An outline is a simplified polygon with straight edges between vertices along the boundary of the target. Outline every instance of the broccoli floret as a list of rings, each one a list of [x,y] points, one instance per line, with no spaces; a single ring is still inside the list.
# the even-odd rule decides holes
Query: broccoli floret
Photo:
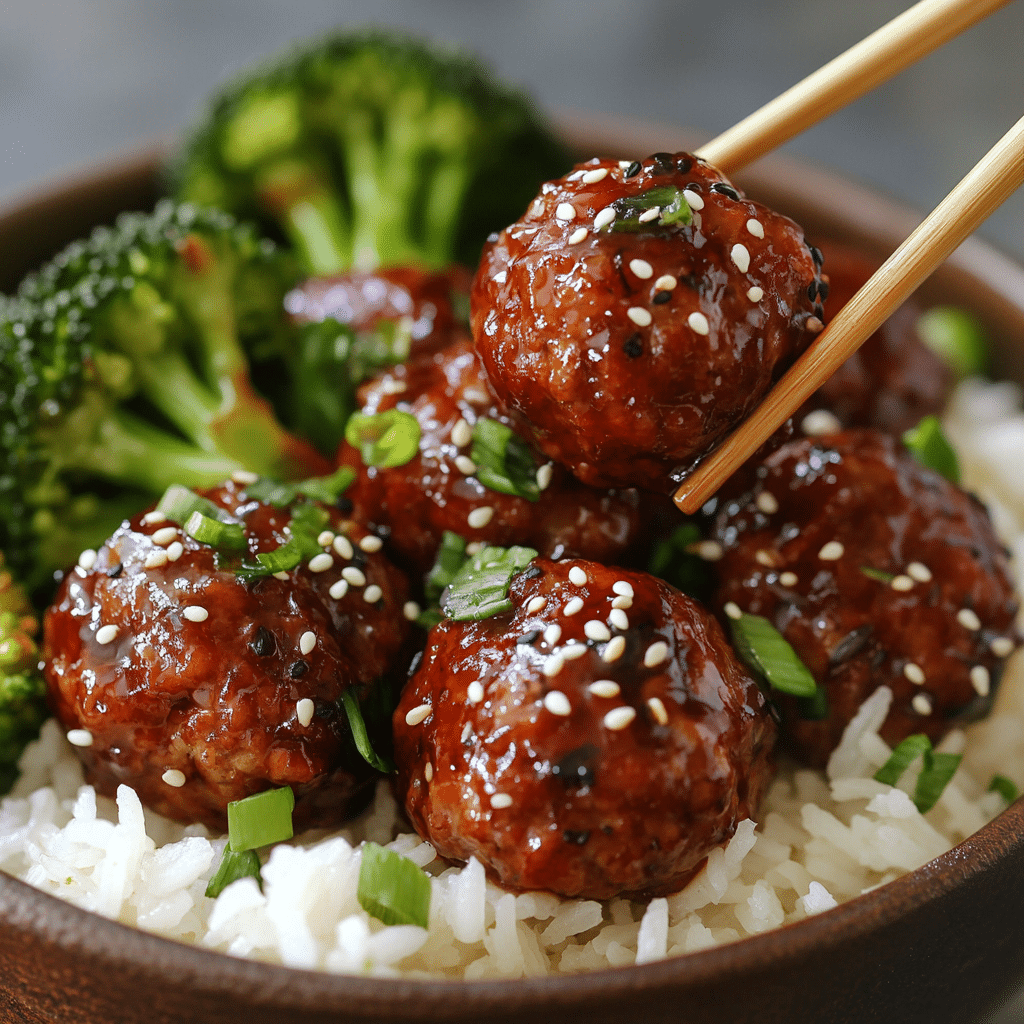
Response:
[[[274,64],[243,76],[219,94],[171,172],[179,198],[219,206],[240,216],[269,218],[293,244],[309,273],[320,274],[412,263],[434,268],[456,261],[474,264],[485,236],[517,218],[543,181],[562,173],[571,160],[524,95],[496,83],[475,59],[386,31],[334,35],[284,55]]]
[[[38,736],[41,725],[48,716],[45,684],[38,670],[39,653],[35,638],[38,631],[38,621],[33,614],[25,593],[16,583],[4,563],[4,557],[0,551],[0,794],[8,793],[17,776],[17,762],[26,745]]]
[[[270,404],[252,390],[245,348],[281,345],[275,336],[289,329],[281,303],[295,276],[289,259],[226,213],[166,202],[151,215],[129,214],[71,246],[27,280],[0,309],[0,542],[15,569],[32,589],[108,535],[123,518],[174,482],[194,487],[215,484],[241,468],[284,480],[316,475],[327,468],[311,445],[287,433],[274,417]]]

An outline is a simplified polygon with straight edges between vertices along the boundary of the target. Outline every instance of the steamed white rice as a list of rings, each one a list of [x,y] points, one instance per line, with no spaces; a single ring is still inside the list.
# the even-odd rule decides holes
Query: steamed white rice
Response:
[[[343,973],[476,978],[532,976],[646,962],[736,940],[825,910],[916,868],[951,848],[1003,810],[1006,802],[987,786],[997,772],[1024,789],[1024,657],[1019,652],[1008,664],[994,712],[984,723],[948,734],[938,749],[965,754],[960,767],[933,810],[921,816],[910,798],[920,763],[911,766],[895,788],[872,780],[891,751],[877,734],[892,695],[883,686],[864,704],[823,773],[782,764],[756,823],[744,820],[727,846],[712,852],[703,871],[680,893],[644,904],[623,901],[564,900],[546,893],[510,894],[489,883],[476,860],[461,868],[446,867],[419,837],[402,833],[387,783],[380,784],[372,808],[349,829],[274,847],[263,868],[264,891],[251,879],[236,881],[214,901],[203,894],[226,843],[199,826],[183,827],[145,811],[131,788],[120,786],[116,802],[100,797],[86,784],[72,749],[53,720],[23,756],[21,780],[0,806],[0,869],[93,912],[164,936],[232,954],[291,966]],[[960,453],[965,483],[989,504],[997,528],[1012,549],[1019,591],[1024,589],[1024,425],[1019,388],[970,380],[959,387],[947,413],[947,431]],[[363,839],[378,842],[410,858],[432,874],[430,928],[383,926],[363,912],[355,897]]]

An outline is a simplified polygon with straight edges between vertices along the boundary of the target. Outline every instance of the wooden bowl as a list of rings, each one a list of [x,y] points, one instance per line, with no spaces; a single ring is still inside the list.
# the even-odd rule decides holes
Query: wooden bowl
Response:
[[[237,959],[145,934],[88,913],[0,873],[0,1014],[5,1020],[143,1024],[192,1021],[244,1024],[329,1022],[558,1022],[686,1021],[690,1024],[903,1021],[958,1022],[980,1018],[1024,980],[1024,803],[1020,800],[967,841],[918,870],[828,912],[734,944],[652,964],[546,979],[463,983],[383,980],[309,973]],[[0,214],[0,291],[10,291],[23,274],[68,241],[127,208],[149,208],[156,197],[159,150],[120,159],[90,174],[49,186]],[[750,194],[803,223],[810,238],[843,238],[882,256],[890,252],[920,219],[913,212],[830,173],[776,157],[736,177]],[[970,241],[923,288],[923,298],[967,305],[979,315],[996,341],[996,372],[1024,380],[1024,271],[983,243]],[[564,118],[563,134],[582,153],[621,156],[687,148],[695,138],[679,130],[623,120]]]

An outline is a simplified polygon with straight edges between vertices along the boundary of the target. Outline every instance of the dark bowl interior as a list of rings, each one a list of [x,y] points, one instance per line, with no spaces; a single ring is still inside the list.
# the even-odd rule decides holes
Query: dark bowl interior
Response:
[[[299,972],[218,955],[145,934],[87,913],[0,873],[0,1017],[13,1021],[141,1022],[210,1021],[255,1024],[266,1022],[560,1022],[570,1016],[601,1023],[630,1020],[773,1024],[777,1022],[964,1021],[980,1019],[1024,980],[1024,942],[1017,923],[1024,919],[1024,799],[964,843],[911,874],[829,912],[735,944],[652,964],[549,979],[475,983],[387,981]],[[150,208],[156,197],[161,152],[155,149],[120,159],[81,177],[49,186],[0,213],[0,291],[11,291],[23,274],[64,244],[124,209]],[[800,221],[810,238],[842,238],[884,257],[920,219],[914,212],[830,173],[774,157],[735,177],[748,193]],[[982,243],[968,242],[921,290],[925,301],[955,302],[974,309],[995,339],[997,375],[1024,381],[1024,270]],[[580,153],[631,157],[694,145],[692,133],[625,120],[563,118],[563,133]]]

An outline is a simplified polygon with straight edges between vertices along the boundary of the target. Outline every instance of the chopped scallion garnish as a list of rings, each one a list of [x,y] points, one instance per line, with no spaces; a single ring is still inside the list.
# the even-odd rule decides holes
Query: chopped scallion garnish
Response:
[[[387,759],[380,756],[375,752],[369,739],[362,713],[358,701],[350,688],[342,693],[341,702],[346,714],[356,748],[365,761],[378,771],[388,775],[396,770],[394,765]]]
[[[443,532],[442,541],[437,553],[434,564],[427,577],[424,586],[424,593],[429,601],[436,602],[444,590],[452,581],[466,559],[466,540],[458,534],[447,530]]]
[[[366,912],[386,925],[412,925],[427,929],[429,924],[431,895],[431,881],[424,871],[411,860],[371,842],[363,843],[357,894],[358,901]]]
[[[1013,803],[1020,795],[1019,789],[1013,781],[1004,775],[994,774],[988,787],[988,791],[999,793],[1008,804]]]
[[[508,596],[512,577],[527,567],[538,552],[530,548],[517,546],[509,548],[486,547],[466,561],[453,578],[442,599],[442,609],[448,618],[456,621],[479,620],[512,609],[512,604]]]
[[[916,734],[906,738],[894,749],[886,762],[874,775],[874,779],[879,782],[890,785],[895,785],[912,762],[926,750],[931,750],[931,741],[923,734]]]
[[[818,687],[812,674],[780,632],[765,617],[743,613],[738,619],[730,619],[735,648],[741,660],[750,668],[765,679],[774,689],[802,698],[816,698]]]
[[[924,343],[946,362],[958,379],[985,374],[989,364],[988,339],[984,328],[975,316],[967,310],[952,306],[943,306],[930,309],[919,317],[916,323],[917,334]]]
[[[294,795],[290,787],[266,790],[240,800],[230,802],[227,807],[229,848],[237,853],[293,838],[292,813],[294,806]]]
[[[867,566],[863,566],[859,569],[863,575],[869,578],[885,584],[890,584],[896,578],[894,574]]]
[[[960,471],[957,455],[942,431],[941,422],[934,416],[926,416],[920,420],[917,426],[904,433],[902,438],[905,445],[919,462],[942,475],[955,484],[960,483]]]
[[[300,495],[329,504],[335,502],[355,478],[355,473],[350,467],[342,466],[328,476],[310,478],[297,483],[285,483],[264,477],[259,478],[256,482],[246,487],[245,494],[249,498],[282,508],[287,508],[297,500]]]
[[[185,487],[176,484],[168,487],[155,508],[170,520],[180,526],[185,524],[193,513],[198,511],[203,515],[221,522],[230,522],[232,518],[229,512],[206,498]]]
[[[199,542],[220,549],[240,550],[246,548],[246,539],[243,527],[238,523],[225,523],[209,517],[197,510],[190,515],[183,528],[186,534]]]
[[[218,870],[208,884],[204,894],[210,898],[216,898],[227,886],[241,878],[254,877],[262,891],[261,863],[254,850],[234,851],[228,843],[225,847]]]
[[[475,475],[485,487],[500,493],[521,497],[531,501],[539,500],[540,490],[536,477],[537,467],[529,448],[508,426],[490,418],[481,417],[476,420],[472,430],[471,458],[477,467]]]
[[[922,767],[916,783],[913,798],[914,803],[920,813],[925,814],[935,805],[960,764],[961,755],[935,752],[928,737],[923,734],[915,734],[906,738],[895,748],[887,761],[875,774],[875,781],[894,786],[918,756],[922,757]]]
[[[329,521],[329,514],[322,507],[307,501],[295,507],[288,525],[290,536],[286,542],[273,551],[257,553],[255,562],[243,562],[235,571],[242,580],[250,580],[280,572],[287,572],[299,565],[304,559],[312,557],[322,550],[317,537]]]
[[[629,196],[616,200],[613,206],[616,212],[616,219],[603,231],[628,231],[633,232],[656,229],[660,226],[675,224],[689,225],[692,221],[692,211],[683,194],[683,190],[674,186],[659,186],[633,196]],[[658,215],[646,221],[640,221],[641,215],[658,208]]]
[[[421,433],[419,424],[414,415],[396,409],[392,409],[375,415],[353,413],[346,426],[345,435],[347,442],[359,451],[364,465],[380,468],[394,468],[408,463],[418,452]]]

